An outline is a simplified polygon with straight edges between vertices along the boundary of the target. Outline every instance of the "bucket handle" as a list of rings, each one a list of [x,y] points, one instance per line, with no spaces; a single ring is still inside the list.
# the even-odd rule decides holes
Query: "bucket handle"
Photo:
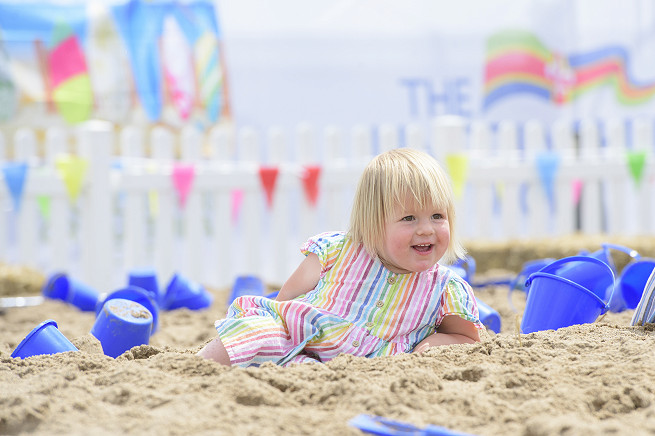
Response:
[[[601,245],[605,250],[610,249],[615,249],[615,250],[623,252],[630,256],[632,259],[637,260],[641,258],[641,255],[635,250],[628,247],[616,244],[608,243],[602,243]]]
[[[609,310],[609,303],[615,288],[614,284],[615,280],[614,274],[610,266],[598,259],[587,256],[571,256],[565,258],[559,259],[543,268],[539,271],[532,274],[526,281],[526,287],[530,286],[533,278],[546,274],[550,275],[550,271],[554,271],[562,265],[571,262],[578,262],[578,261],[595,263],[599,265],[604,266],[612,277],[612,291],[608,297],[607,301],[600,298],[595,294],[589,290],[570,280],[563,277],[555,276],[561,279],[572,283],[586,290],[604,304],[604,308],[601,312],[601,315],[605,313]]]
[[[595,263],[607,269],[612,278],[613,283],[615,278],[611,267],[604,262],[598,259],[588,256],[570,256],[554,261],[543,268],[538,272],[546,273],[550,273],[557,270],[561,265],[572,262],[588,262]],[[526,287],[530,285],[531,281],[532,275],[531,275],[526,282]]]

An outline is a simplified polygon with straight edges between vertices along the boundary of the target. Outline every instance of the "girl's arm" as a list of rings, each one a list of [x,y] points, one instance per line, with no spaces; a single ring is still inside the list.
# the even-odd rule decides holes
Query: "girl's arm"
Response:
[[[321,271],[321,265],[318,256],[314,253],[309,253],[280,289],[278,296],[276,298],[277,301],[283,301],[290,300],[298,296],[310,291],[315,288],[319,280]]]
[[[423,340],[414,348],[413,352],[418,353],[424,351],[432,346],[456,344],[480,342],[479,332],[473,323],[455,315],[450,315],[445,317],[437,329],[437,332],[429,336]]]

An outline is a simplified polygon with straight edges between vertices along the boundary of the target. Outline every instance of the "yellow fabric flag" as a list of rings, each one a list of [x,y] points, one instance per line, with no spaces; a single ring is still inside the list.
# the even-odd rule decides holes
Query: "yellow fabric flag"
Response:
[[[469,159],[467,155],[462,153],[450,154],[446,156],[446,165],[452,181],[454,193],[457,198],[461,198],[468,176]]]
[[[88,167],[88,160],[79,157],[64,155],[56,158],[55,166],[64,183],[70,199],[73,203],[76,201],[81,191],[82,186],[85,179]]]

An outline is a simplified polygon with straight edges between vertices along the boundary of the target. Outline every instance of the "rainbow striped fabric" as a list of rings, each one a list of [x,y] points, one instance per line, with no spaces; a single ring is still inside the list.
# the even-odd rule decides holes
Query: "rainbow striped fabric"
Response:
[[[225,319],[216,321],[215,326],[233,364],[239,366],[255,366],[271,361],[281,365],[312,361],[328,361],[343,353],[369,357],[385,356],[410,352],[422,340],[434,332],[446,315],[457,315],[475,324],[478,329],[483,330],[473,292],[468,284],[446,267],[436,265],[428,271],[400,275],[387,270],[379,260],[368,255],[361,245],[353,243],[343,232],[322,233],[308,240],[300,250],[306,255],[311,252],[318,255],[322,266],[321,278],[315,289],[290,301],[277,301],[259,296],[243,296],[234,300]]]
[[[629,74],[629,51],[621,46],[607,46],[584,52],[565,56],[552,50],[545,45],[533,33],[518,30],[500,32],[491,36],[487,42],[484,84],[484,108],[488,108],[508,96],[520,94],[528,94],[560,105],[569,103],[588,91],[603,86],[608,86],[614,89],[617,101],[622,104],[631,106],[648,102],[655,94],[655,82],[640,83]]]

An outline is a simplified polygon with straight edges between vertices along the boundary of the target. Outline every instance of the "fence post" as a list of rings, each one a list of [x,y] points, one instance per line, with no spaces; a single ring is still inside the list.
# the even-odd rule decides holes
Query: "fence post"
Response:
[[[596,171],[589,171],[584,180],[581,196],[581,227],[583,233],[592,234],[600,233],[601,229],[601,215],[602,213],[600,195],[601,196],[600,186],[601,180],[594,175]],[[599,151],[600,143],[600,138],[598,128],[595,121],[589,120],[583,120],[580,124],[580,160],[592,168],[600,165],[600,155]]]
[[[88,160],[87,181],[87,188],[81,200],[80,207],[81,225],[81,253],[82,279],[100,292],[107,292],[111,290],[112,284],[112,274],[115,260],[113,247],[114,229],[113,214],[111,205],[113,196],[110,180],[111,154],[114,138],[113,126],[109,122],[97,121],[91,121],[82,125],[79,134],[79,147],[80,155]]]
[[[48,236],[51,249],[51,264],[50,266],[52,271],[68,271],[72,265],[70,257],[71,237],[70,223],[71,217],[71,212],[70,201],[63,189],[60,194],[54,194],[50,196],[50,211],[48,227],[49,229]],[[45,162],[46,166],[44,170],[49,177],[56,178],[56,163],[57,157],[66,153],[67,149],[66,145],[67,135],[63,129],[57,128],[49,128],[46,134],[45,153]]]
[[[202,197],[201,192],[198,188],[198,177],[201,171],[200,167],[202,151],[202,136],[194,127],[185,127],[181,134],[181,160],[185,164],[194,166],[194,180],[188,196],[186,205],[182,211],[184,241],[182,251],[185,255],[181,266],[184,273],[194,280],[199,281],[203,280],[201,276],[206,258],[204,255],[203,234]]]
[[[18,253],[18,259],[19,263],[32,267],[37,267],[37,260],[39,253],[37,249],[38,231],[38,215],[37,204],[35,196],[31,195],[31,190],[25,189],[26,194],[22,200],[20,211],[14,211],[14,215],[19,246]],[[33,171],[38,163],[38,158],[36,152],[36,137],[34,131],[25,128],[21,128],[15,133],[14,148],[14,160],[17,162],[24,162],[28,164],[29,171]],[[31,176],[28,172],[28,179],[27,184],[30,183]]]

